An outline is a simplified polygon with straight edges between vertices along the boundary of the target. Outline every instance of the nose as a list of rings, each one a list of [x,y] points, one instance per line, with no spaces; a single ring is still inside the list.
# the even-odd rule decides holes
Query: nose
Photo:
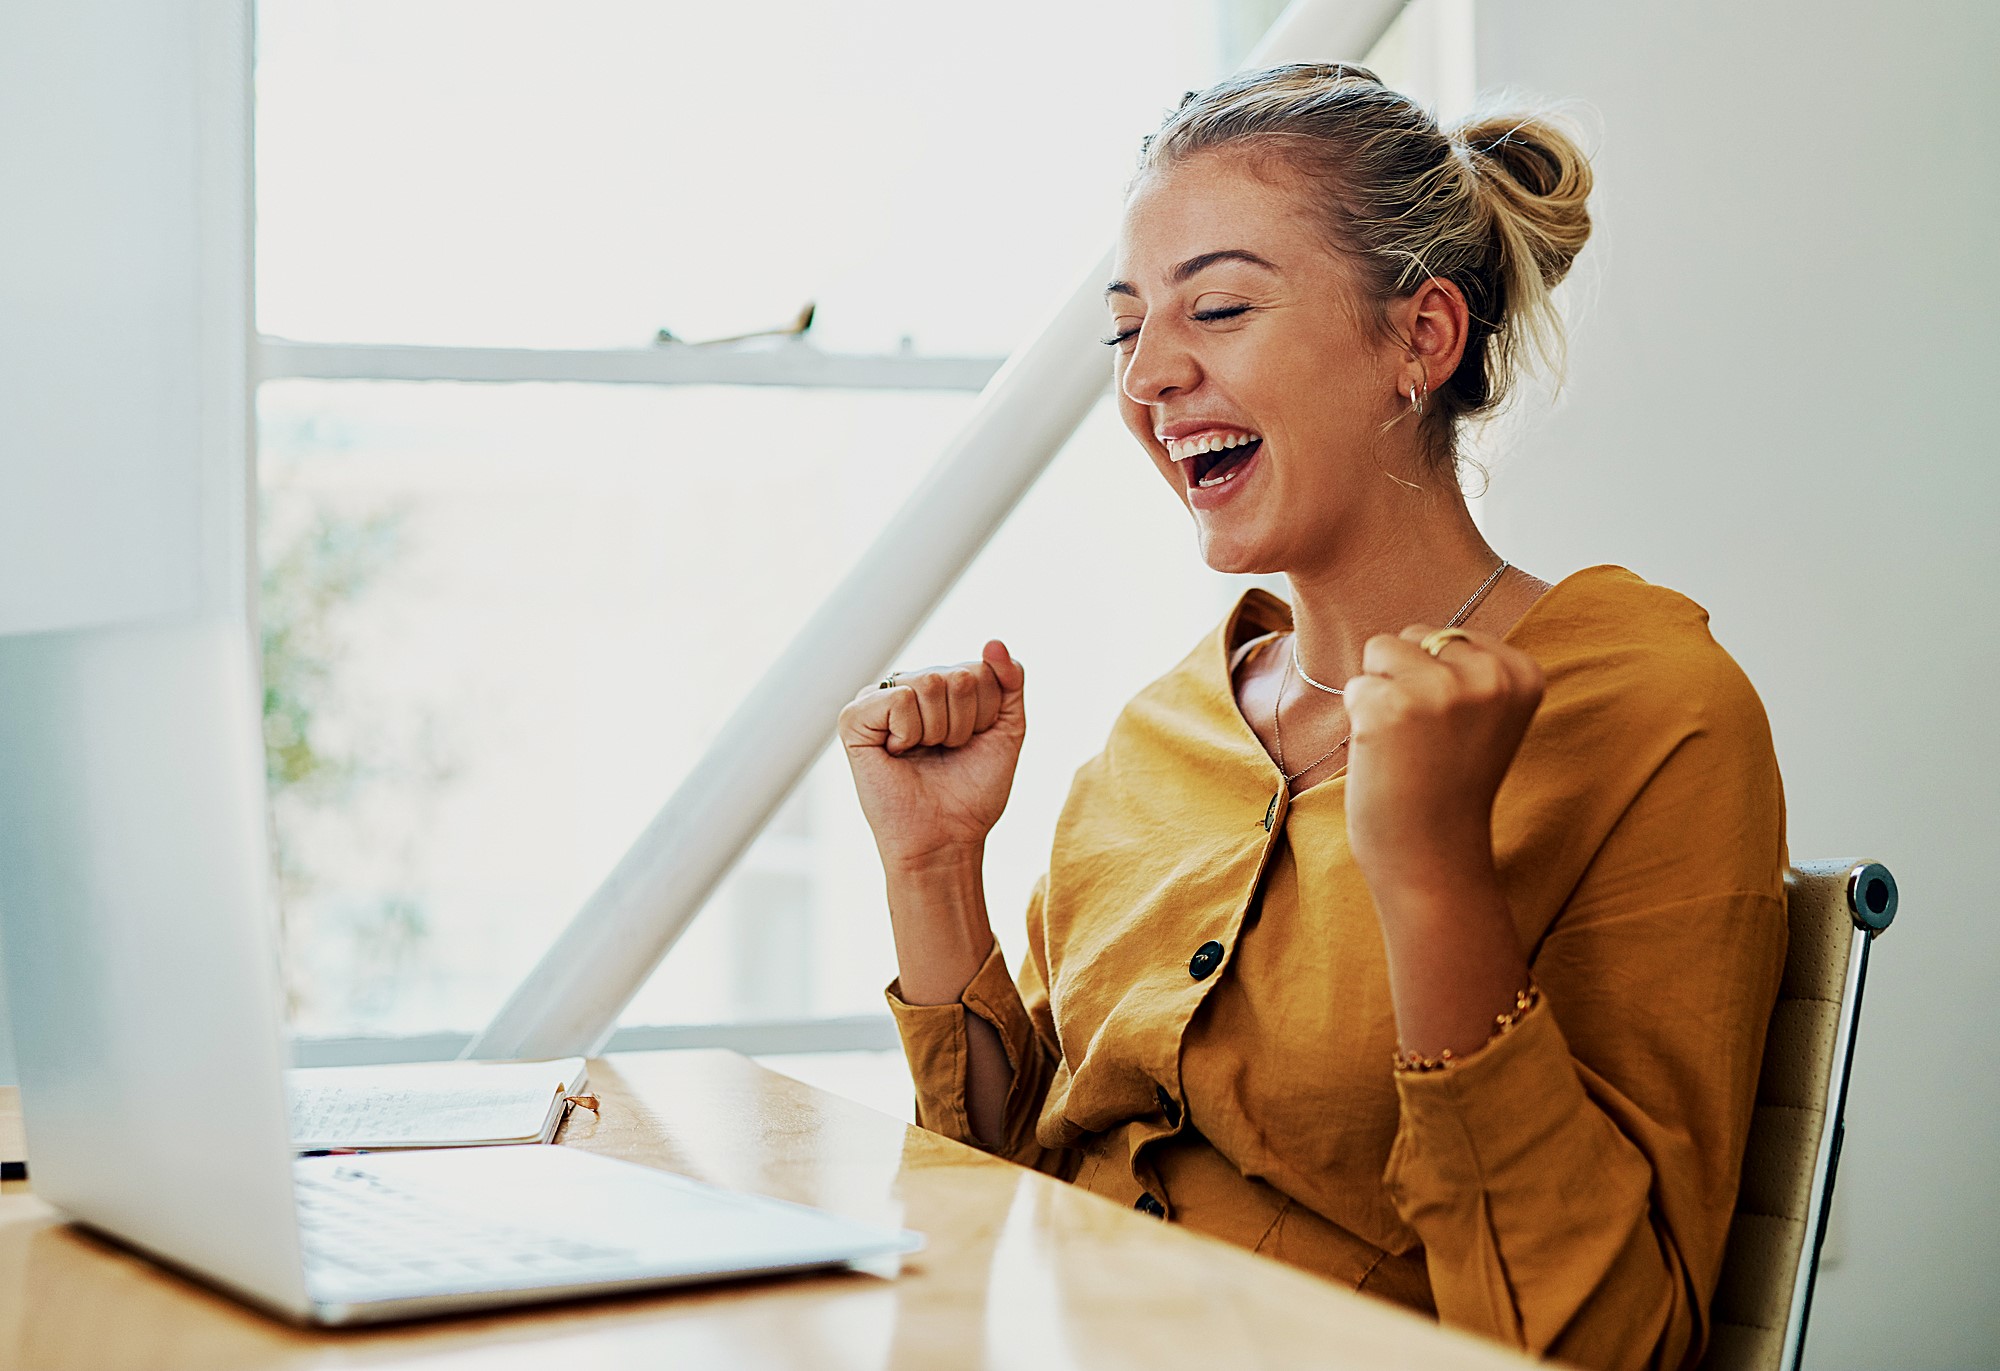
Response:
[[[1172,329],[1148,325],[1142,327],[1132,350],[1125,358],[1119,381],[1120,388],[1128,399],[1139,405],[1152,405],[1191,390],[1200,383],[1201,373],[1193,353]]]

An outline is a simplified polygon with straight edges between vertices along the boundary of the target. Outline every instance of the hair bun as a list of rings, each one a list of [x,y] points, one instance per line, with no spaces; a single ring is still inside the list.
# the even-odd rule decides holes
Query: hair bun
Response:
[[[1560,283],[1589,237],[1591,225],[1586,202],[1594,179],[1579,136],[1567,120],[1546,111],[1495,113],[1473,116],[1451,134],[1467,155],[1494,223],[1503,259],[1516,268],[1532,263],[1536,274],[1547,288]]]

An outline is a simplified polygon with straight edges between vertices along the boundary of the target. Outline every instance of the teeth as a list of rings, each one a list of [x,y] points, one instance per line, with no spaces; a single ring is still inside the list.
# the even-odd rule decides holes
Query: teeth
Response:
[[[1186,440],[1168,439],[1163,441],[1171,461],[1179,462],[1207,453],[1226,450],[1258,441],[1260,436],[1253,433],[1241,432],[1208,432]]]
[[[1234,479],[1243,468],[1239,466],[1230,468],[1226,471],[1210,475],[1200,480],[1197,484],[1199,488],[1211,488],[1227,482]]]

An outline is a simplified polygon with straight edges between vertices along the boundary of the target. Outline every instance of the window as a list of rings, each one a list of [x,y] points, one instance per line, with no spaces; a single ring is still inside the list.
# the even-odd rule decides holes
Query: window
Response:
[[[734,704],[930,465],[1003,355],[1100,249],[1139,137],[1180,91],[1213,76],[1220,32],[1210,3],[1025,4],[1006,16],[913,3],[848,6],[325,4],[265,0],[258,17],[258,319],[266,361],[258,408],[269,741],[297,1026],[315,1034],[413,1033],[481,1026],[671,791]],[[888,944],[844,774],[822,766],[755,846],[628,1017],[667,1023],[879,1013]],[[1075,499],[1102,498],[1090,468],[1107,459],[1140,476],[1100,426],[1065,462]],[[810,334],[709,348],[652,341],[746,333],[784,323],[815,304]],[[665,382],[719,367],[740,384],[610,384],[634,369]],[[965,650],[954,607],[927,636],[953,657]],[[830,359],[854,364],[827,386],[810,374]],[[375,379],[501,375],[552,380]]]
[[[1211,81],[1276,7],[1246,0],[1027,0],[1001,12],[902,0],[833,8],[790,0],[740,6],[262,0],[257,85],[260,549],[270,755],[295,1025],[318,1036],[467,1032],[483,1025],[683,776],[737,701],[931,465],[995,366],[1102,249],[1140,138],[1185,90]],[[1072,769],[1095,748],[1121,700],[1180,657],[1240,590],[1196,561],[1179,510],[1105,406],[1086,424],[901,660],[956,660],[1001,635],[1030,667],[1031,741],[987,871],[997,932],[1018,959],[1021,915]],[[625,1016],[654,1025],[878,1015],[892,960],[875,859],[841,762],[829,753],[747,854]],[[699,340],[782,329],[813,305],[810,331],[709,345]]]
[[[1218,30],[1212,0],[1024,0],[1003,10],[896,0],[837,5],[781,0],[726,5],[609,0],[583,7],[459,0],[264,0],[259,12],[258,112],[259,326],[267,334],[310,341],[571,348],[645,345],[661,326],[692,340],[780,324],[810,299],[821,307],[813,336],[831,350],[1002,356],[1039,323],[1038,312],[1101,251],[1140,137],[1183,90],[1214,78]]]

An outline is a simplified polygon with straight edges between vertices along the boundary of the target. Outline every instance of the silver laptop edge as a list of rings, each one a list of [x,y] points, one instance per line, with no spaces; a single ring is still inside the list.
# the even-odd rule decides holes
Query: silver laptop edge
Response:
[[[282,1076],[287,1054],[282,1024],[254,670],[246,631],[227,621],[189,620],[0,637],[0,968],[5,968],[35,1195],[84,1223],[291,1319],[335,1323],[552,1299],[583,1293],[841,1263],[914,1248],[917,1236],[744,1196],[751,1227],[793,1237],[755,1260],[734,1249],[715,1271],[661,1258],[623,1278],[353,1299],[315,1299],[304,1267]],[[659,1179],[619,1163],[541,1157],[549,1173],[586,1182]],[[427,1162],[414,1159],[397,1172],[421,1179]]]
[[[308,1313],[293,1203],[281,1070],[285,1063],[263,821],[244,802],[263,793],[262,756],[245,721],[255,719],[246,633],[216,622],[187,622],[0,637],[0,960],[5,966],[35,1194],[79,1219],[290,1315]]]

